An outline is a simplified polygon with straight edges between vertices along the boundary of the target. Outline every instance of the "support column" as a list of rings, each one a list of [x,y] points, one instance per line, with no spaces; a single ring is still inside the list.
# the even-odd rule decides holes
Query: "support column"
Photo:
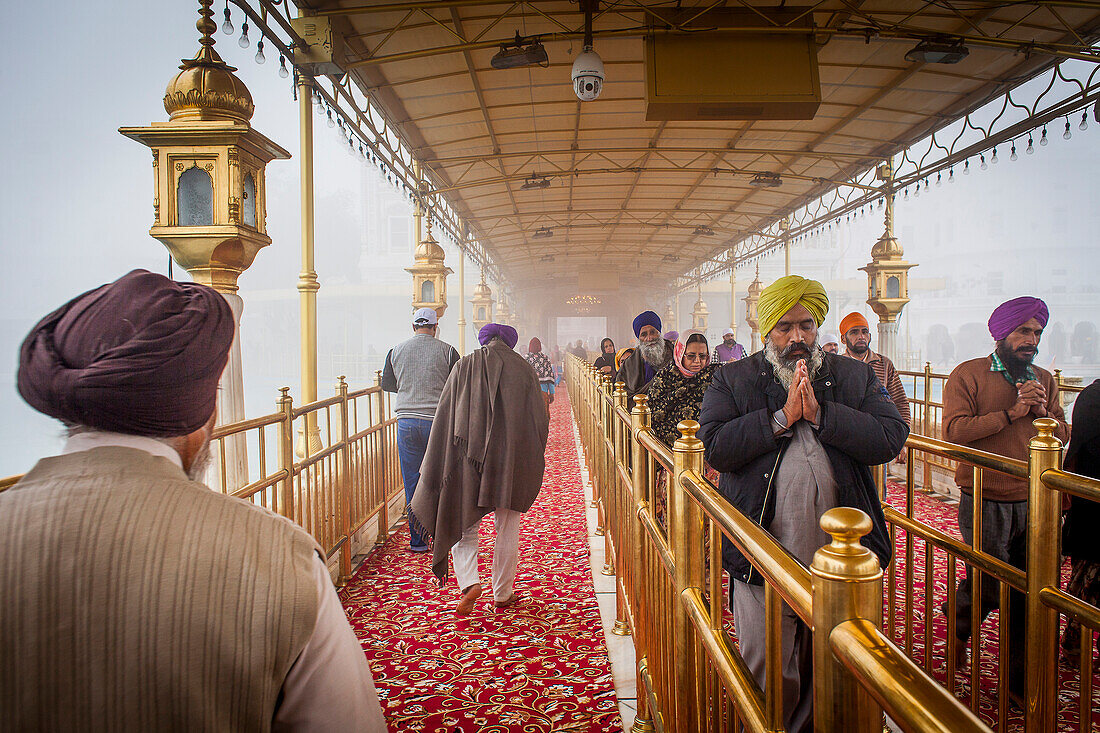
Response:
[[[235,330],[225,369],[219,382],[219,392],[216,409],[217,413],[216,423],[219,427],[245,420],[244,384],[240,342],[240,323],[244,302],[237,293],[221,292],[231,308],[235,323]],[[221,441],[212,441],[211,446],[213,457],[207,477],[217,477],[224,458],[217,453],[224,447],[225,487],[227,493],[248,484],[247,437],[243,432],[226,437]],[[217,479],[208,485],[217,487]]]
[[[466,305],[465,296],[465,261],[466,257],[464,248],[459,247],[458,275],[459,293],[458,302],[459,308],[457,324],[458,332],[458,349],[460,356],[466,355],[466,328],[467,322],[465,318],[465,309]]]
[[[299,76],[298,93],[300,124],[301,247],[301,268],[297,288],[300,294],[300,349],[301,355],[302,405],[317,401],[317,316],[316,297],[319,287],[314,261],[314,203],[312,78]],[[307,414],[304,434],[300,434],[296,451],[300,457],[320,450],[320,435],[315,416]]]
[[[737,320],[736,312],[737,308],[736,287],[736,271],[733,262],[733,256],[731,251],[730,260],[730,306],[731,310],[730,327],[734,333],[734,337],[736,340],[737,326]]]

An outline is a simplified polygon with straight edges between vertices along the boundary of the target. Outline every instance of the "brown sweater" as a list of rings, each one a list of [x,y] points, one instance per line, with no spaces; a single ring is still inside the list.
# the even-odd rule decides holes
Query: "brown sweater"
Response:
[[[961,363],[951,374],[943,391],[943,423],[945,440],[988,452],[1026,461],[1028,457],[1028,443],[1037,433],[1032,423],[1036,416],[1033,412],[1010,422],[1006,413],[1017,401],[1017,388],[1006,380],[1002,373],[990,371],[992,360],[987,356]],[[1023,501],[1028,499],[1027,480],[1007,476],[993,471],[985,471],[983,477],[983,498],[996,501]],[[1054,434],[1064,442],[1068,439],[1068,429],[1055,380],[1049,372],[1033,365],[1034,370],[1047,395],[1047,415],[1060,423]],[[973,482],[971,465],[959,462],[955,481],[964,493],[970,494]]]
[[[290,668],[310,638],[317,620],[318,598],[314,569],[316,542],[292,523],[256,506],[214,492],[191,480],[169,460],[132,448],[104,447],[42,460],[16,485],[0,496],[0,730],[159,731],[270,731],[281,688]]]

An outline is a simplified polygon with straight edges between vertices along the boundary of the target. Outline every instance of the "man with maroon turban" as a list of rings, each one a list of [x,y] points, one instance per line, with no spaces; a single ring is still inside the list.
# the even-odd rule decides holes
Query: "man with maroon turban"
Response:
[[[204,473],[214,421],[217,387],[235,333],[234,317],[226,300],[213,289],[138,270],[80,296],[40,320],[21,346],[17,380],[19,392],[32,407],[63,422],[70,435],[60,455],[42,459],[15,486],[0,494],[0,596],[6,604],[0,629],[0,705],[6,726],[16,730],[96,729],[129,731],[386,729],[366,659],[348,624],[316,541],[290,521],[245,501],[214,492],[195,479]]]
[[[1054,435],[1065,442],[1068,431],[1055,380],[1049,372],[1033,364],[1049,316],[1046,304],[1038,298],[1024,296],[1007,301],[996,308],[987,323],[996,347],[991,355],[967,361],[954,368],[943,391],[943,428],[946,441],[1026,461],[1029,441],[1038,433],[1031,422],[1037,417],[1051,417],[1059,423]],[[958,512],[958,524],[964,541],[1020,569],[1025,569],[1028,513],[1028,481],[991,471],[983,472],[980,544],[973,536],[973,466],[959,462],[955,477],[962,494]],[[1009,694],[1022,700],[1025,681],[1025,598],[1019,591],[1009,590]],[[956,659],[961,667],[966,663],[966,644],[971,635],[972,588],[968,570],[956,593]],[[999,605],[997,583],[985,575],[981,583],[979,621]],[[945,615],[952,610],[943,605]]]
[[[432,571],[441,583],[446,581],[450,553],[460,594],[455,614],[469,616],[482,592],[478,569],[478,536],[481,519],[489,513],[494,513],[495,539],[492,566],[492,589],[496,609],[511,607],[521,596],[513,590],[519,555],[519,531],[522,514],[531,508],[542,485],[549,420],[534,368],[513,350],[519,338],[514,327],[490,322],[481,329],[477,338],[483,347],[460,359],[451,372],[441,394],[419,480],[412,500],[412,513],[426,535],[433,538]]]

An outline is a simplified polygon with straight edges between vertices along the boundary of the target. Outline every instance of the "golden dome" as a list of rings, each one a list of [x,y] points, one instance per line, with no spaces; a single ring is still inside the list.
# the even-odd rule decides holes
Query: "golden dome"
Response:
[[[489,286],[482,280],[475,288],[473,298],[479,299],[492,300],[492,292]]]
[[[897,239],[893,235],[884,234],[873,246],[871,252],[872,259],[876,261],[885,260],[893,260],[900,259],[903,254],[903,250]]]
[[[168,85],[162,104],[172,120],[229,120],[247,123],[254,113],[254,104],[248,89],[232,72],[237,70],[224,62],[213,48],[214,42],[212,35],[216,29],[216,25],[210,18],[209,2],[204,1],[196,27],[203,34],[200,39],[201,49],[194,59],[183,60],[179,72]]]
[[[420,241],[415,250],[414,258],[417,262],[442,263],[445,258],[445,252],[435,239],[429,234],[427,237]]]

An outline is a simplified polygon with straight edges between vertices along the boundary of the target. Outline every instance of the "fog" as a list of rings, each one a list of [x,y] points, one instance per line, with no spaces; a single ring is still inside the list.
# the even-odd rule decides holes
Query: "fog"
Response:
[[[61,446],[59,424],[27,408],[13,387],[19,345],[33,323],[68,299],[137,267],[168,273],[168,252],[147,234],[153,217],[149,149],[118,134],[117,128],[166,120],[161,98],[181,59],[193,56],[197,49],[196,3],[122,1],[110,4],[67,3],[48,14],[31,2],[7,7],[2,92],[9,101],[0,122],[5,169],[0,200],[6,270],[0,326],[0,476],[21,472]],[[1052,319],[1037,362],[1088,378],[1098,376],[1096,234],[1100,220],[1094,177],[1100,161],[1100,124],[1078,132],[1075,119],[1072,140],[1063,140],[1056,125],[1049,145],[1010,164],[1005,154],[1000,163],[897,202],[897,233],[910,263],[911,299],[902,321],[898,347],[912,365],[929,359],[943,368],[992,348],[984,324],[992,307],[1010,297],[1028,293],[1048,299]],[[386,350],[409,333],[410,277],[401,269],[412,264],[411,207],[368,165],[345,153],[339,135],[316,118],[316,270],[322,287],[318,295],[320,396],[330,394],[337,375],[346,374],[354,387],[370,382]],[[300,396],[297,283],[300,260],[298,119],[289,79],[278,78],[278,55],[269,46],[265,65],[254,63],[255,46],[245,50],[219,31],[217,49],[248,87],[257,106],[252,125],[292,153],[292,160],[272,162],[267,169],[268,233],[273,242],[239,280],[245,311],[240,324],[248,416],[271,413],[281,385]],[[827,280],[833,303],[825,328],[832,331],[845,311],[866,312],[864,263],[883,226],[878,208],[873,215],[842,224],[792,248],[793,271]],[[714,334],[730,322],[729,280],[711,282],[704,291]],[[441,322],[441,338],[457,345],[458,283],[453,275],[448,284],[450,306]],[[759,262],[764,283],[783,273],[782,253]],[[695,291],[682,295],[680,327],[688,326]],[[738,270],[739,299],[755,273],[750,267]],[[447,265],[458,271],[458,251],[436,234],[447,251]],[[467,262],[467,299],[479,275]],[[743,343],[749,330],[742,322],[737,333]]]

